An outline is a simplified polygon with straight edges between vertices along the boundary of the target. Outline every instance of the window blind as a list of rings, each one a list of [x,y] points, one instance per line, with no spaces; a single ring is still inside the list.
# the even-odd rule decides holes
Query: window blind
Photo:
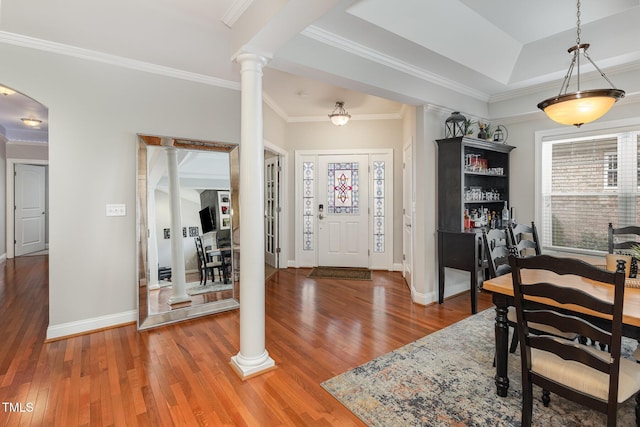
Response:
[[[557,140],[546,140],[542,142],[542,242],[544,247],[588,251],[608,251],[608,225],[610,221],[615,228],[630,225],[640,225],[638,194],[640,151],[638,147],[640,131],[628,131],[614,134]]]

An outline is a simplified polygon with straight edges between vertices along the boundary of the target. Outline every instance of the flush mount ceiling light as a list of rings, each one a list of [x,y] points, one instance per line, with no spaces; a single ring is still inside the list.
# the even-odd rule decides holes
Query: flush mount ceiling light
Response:
[[[4,86],[0,85],[0,94],[6,96],[15,94],[15,91]]]
[[[340,101],[337,101],[334,109],[332,113],[328,115],[332,122],[334,124],[338,126],[342,126],[346,124],[352,116],[344,109],[344,102]]]
[[[42,121],[37,119],[31,118],[21,118],[21,121],[26,125],[30,127],[35,127],[39,126],[42,122]]]
[[[561,124],[580,126],[585,123],[594,121],[606,114],[616,101],[625,95],[624,91],[616,88],[589,56],[586,51],[590,44],[581,44],[580,39],[580,1],[577,0],[577,34],[576,45],[569,48],[568,52],[574,55],[558,95],[540,102],[537,106],[547,114],[549,118]],[[580,57],[581,53],[595,68],[606,81],[612,86],[608,89],[580,90]],[[577,64],[577,88],[576,92],[567,93],[568,88],[574,68]]]

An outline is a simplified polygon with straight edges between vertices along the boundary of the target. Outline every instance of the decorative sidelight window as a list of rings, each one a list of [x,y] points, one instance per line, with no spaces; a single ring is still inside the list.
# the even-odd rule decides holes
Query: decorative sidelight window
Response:
[[[342,163],[329,163],[327,168],[328,178],[328,200],[328,214],[359,214],[359,166],[357,162],[344,162]]]
[[[382,253],[385,252],[385,194],[384,190],[385,184],[385,161],[374,161],[373,164],[373,226],[373,248],[374,252]]]
[[[314,220],[315,216],[314,209],[315,204],[314,197],[314,162],[303,162],[303,234],[303,250],[308,251],[313,251],[315,247],[314,240],[314,232],[315,224]]]

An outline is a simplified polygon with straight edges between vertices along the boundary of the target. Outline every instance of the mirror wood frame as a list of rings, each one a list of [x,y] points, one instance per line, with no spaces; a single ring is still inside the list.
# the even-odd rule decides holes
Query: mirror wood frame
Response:
[[[147,285],[149,276],[148,253],[149,245],[147,199],[148,190],[147,185],[147,148],[151,146],[163,147],[167,145],[167,141],[178,150],[203,151],[213,151],[229,153],[231,207],[232,205],[231,226],[232,230],[236,229],[239,222],[239,216],[237,196],[238,184],[238,145],[234,144],[138,134],[136,202],[136,239],[137,253],[136,266],[137,276],[136,280],[137,288],[138,315],[137,322],[138,330],[143,330],[199,317],[231,310],[238,309],[239,305],[237,298],[234,269],[239,258],[239,251],[232,238],[232,266],[231,271],[233,291],[233,298],[226,299],[185,307],[173,309],[159,313],[151,313],[149,307],[149,290]]]

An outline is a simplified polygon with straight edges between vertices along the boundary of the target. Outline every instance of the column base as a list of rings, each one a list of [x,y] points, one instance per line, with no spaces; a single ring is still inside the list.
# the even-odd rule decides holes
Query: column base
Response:
[[[168,301],[168,304],[173,307],[177,305],[181,305],[183,306],[192,302],[192,300],[186,293],[182,296],[171,296]]]
[[[262,362],[260,364],[247,366],[240,363],[241,356],[237,355],[231,357],[230,365],[239,377],[243,380],[245,380],[272,370],[276,368],[274,360],[267,356],[267,358]]]

